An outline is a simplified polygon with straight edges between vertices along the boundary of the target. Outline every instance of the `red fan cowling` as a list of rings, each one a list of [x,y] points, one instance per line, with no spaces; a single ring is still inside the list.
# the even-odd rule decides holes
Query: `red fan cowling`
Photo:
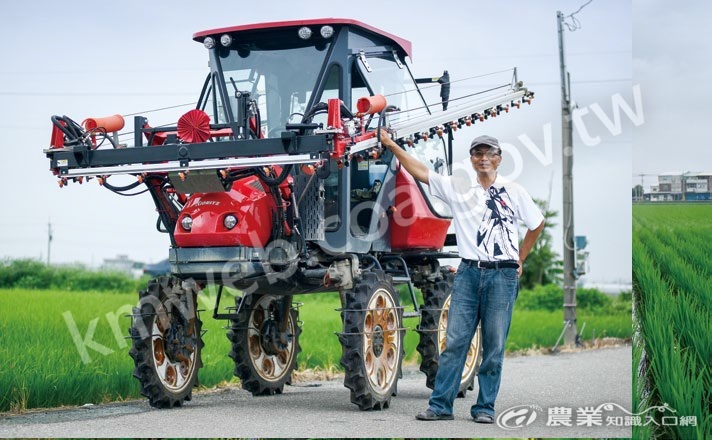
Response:
[[[210,136],[210,116],[203,111],[196,109],[192,109],[180,117],[177,124],[177,128],[178,136],[184,141],[188,143],[199,143],[207,141]]]

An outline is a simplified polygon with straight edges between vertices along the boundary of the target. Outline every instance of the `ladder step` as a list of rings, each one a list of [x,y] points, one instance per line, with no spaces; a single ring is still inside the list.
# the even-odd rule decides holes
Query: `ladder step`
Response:
[[[398,283],[408,283],[412,280],[408,277],[399,277],[393,276],[392,278],[393,282]]]

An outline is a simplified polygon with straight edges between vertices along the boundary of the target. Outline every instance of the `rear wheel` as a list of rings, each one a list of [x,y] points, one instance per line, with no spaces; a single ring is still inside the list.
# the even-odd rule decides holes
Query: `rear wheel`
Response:
[[[232,349],[229,355],[235,362],[234,374],[241,379],[243,388],[255,395],[265,395],[282,394],[285,383],[290,383],[292,374],[296,366],[297,356],[301,349],[299,343],[300,328],[298,324],[298,312],[294,309],[289,310],[286,331],[280,331],[280,317],[279,308],[282,297],[270,295],[251,295],[246,298],[237,320],[232,320],[232,326],[227,335],[232,343]]]
[[[441,277],[434,282],[430,282],[422,288],[425,303],[421,311],[421,320],[419,328],[420,340],[417,349],[421,356],[420,370],[426,374],[426,387],[433,389],[439,362],[440,353],[445,349],[447,325],[454,275],[448,268],[442,268]],[[474,390],[474,379],[478,372],[482,359],[481,330],[479,326],[470,344],[458,392],[458,397],[465,397],[467,390]]]
[[[344,385],[351,390],[351,402],[359,406],[360,410],[383,409],[389,407],[391,398],[396,392],[397,382],[401,374],[401,365],[404,353],[403,342],[402,315],[398,297],[393,288],[391,280],[383,271],[378,270],[370,272],[365,272],[360,280],[355,282],[353,289],[343,292],[343,308],[342,313],[343,331],[339,336],[342,347],[341,365],[345,368]]]
[[[135,364],[134,376],[138,379],[141,385],[141,394],[149,398],[149,405],[160,408],[180,407],[184,401],[190,400],[193,387],[198,384],[198,370],[202,367],[201,354],[203,343],[201,336],[202,323],[196,312],[197,289],[195,285],[173,277],[161,277],[148,283],[147,290],[141,291],[139,307],[133,308],[133,322],[129,332],[134,343],[129,353]]]

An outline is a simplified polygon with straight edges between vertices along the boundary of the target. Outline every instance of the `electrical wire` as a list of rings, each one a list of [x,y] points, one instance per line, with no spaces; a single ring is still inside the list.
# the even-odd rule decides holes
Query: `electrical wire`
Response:
[[[175,126],[177,125],[177,122],[171,122],[173,123],[169,123],[158,125],[150,128],[161,128]],[[124,136],[130,135],[135,133],[135,131],[130,131],[132,132],[127,132],[119,133],[118,135],[119,137]]]
[[[514,83],[516,68],[510,68],[497,71],[473,76],[448,82],[451,84],[470,80],[504,73],[508,72],[512,72],[512,78],[509,83],[497,86],[470,94],[455,98],[447,99],[448,104],[456,101],[490,92],[507,87],[513,87]],[[442,104],[442,100],[435,102],[427,103],[423,106],[392,112],[389,115],[397,121],[398,119],[398,115],[404,115],[404,114],[420,110],[430,110],[430,108]],[[415,89],[401,91],[383,95],[384,97],[401,95],[418,90],[422,91],[434,87],[439,87],[440,85],[432,84],[434,85],[422,87]]]
[[[133,116],[141,115],[183,107],[193,106],[197,104],[197,102],[192,102],[190,103],[180,104],[169,106],[153,109],[146,110],[125,114],[120,115],[125,118]],[[136,131],[132,131],[128,132],[123,132],[118,134],[119,137],[132,135]],[[158,128],[177,125],[175,123],[167,123],[151,128]]]
[[[146,114],[146,113],[150,113],[171,109],[183,107],[196,105],[198,103],[196,102],[191,102],[193,103],[188,103],[176,105],[149,110],[148,110],[132,113],[122,115],[122,117],[127,117]]]
[[[505,84],[488,89],[455,98],[448,99],[449,104],[450,103],[464,99],[469,98],[486,93],[490,92],[507,87],[511,87],[511,84]],[[402,110],[391,113],[391,115],[397,115],[415,111],[418,110],[427,109],[431,106],[435,106],[442,103],[440,101],[428,104],[424,106],[417,107],[410,109]]]
[[[194,105],[198,102],[187,103],[146,110],[122,115],[124,117],[128,117]],[[390,116],[397,118],[399,114],[411,113],[420,110],[427,110],[431,107],[439,105],[442,101],[427,103],[423,106],[417,107],[411,109],[391,111]],[[448,82],[452,84],[504,73],[510,71],[514,72],[515,68],[512,68],[488,73],[471,76]],[[323,103],[319,103],[313,107],[303,116],[302,121],[308,120],[312,119],[315,115],[325,112],[327,106]],[[496,87],[455,98],[449,99],[448,102],[454,102],[506,87],[506,84]],[[420,90],[420,91],[441,86],[434,83],[433,85],[412,89],[405,90],[384,95],[386,97],[400,95]],[[113,139],[104,132],[99,132],[103,137],[102,141],[97,147],[102,145],[107,138],[114,148],[118,148]],[[174,126],[176,123],[168,123],[155,126],[151,128],[160,128]],[[342,111],[348,118],[351,114],[350,110],[342,104]],[[118,134],[118,137],[123,137],[135,134],[135,130]],[[584,4],[579,10],[583,8],[587,4]],[[270,179],[266,174],[265,178]]]
[[[196,105],[197,102],[186,103],[146,110],[121,115],[124,117],[128,117],[140,115],[178,108]],[[514,72],[514,68],[510,68],[488,73],[476,75],[448,82],[452,84],[495,75],[511,71]],[[326,104],[319,103],[307,112],[302,119],[302,121],[313,118],[316,114],[320,114],[326,110]],[[430,108],[442,103],[440,102],[427,103],[423,106],[410,109],[392,112],[390,116],[396,116],[400,113],[406,113]],[[405,90],[384,95],[386,97],[400,95],[420,90],[420,91],[441,86],[437,84],[413,89]],[[447,100],[451,102],[474,96],[501,88],[506,87],[506,84],[495,88]],[[119,138],[135,134],[135,131],[123,132],[118,134]],[[174,126],[176,123],[168,123],[155,126],[151,128],[160,128]],[[342,111],[348,118],[351,114],[349,109],[342,105]],[[107,136],[106,136],[115,148],[119,147]]]
[[[581,6],[574,12],[564,18],[571,18],[571,24],[565,21],[561,22],[568,28],[568,30],[572,32],[577,30],[581,28],[581,24],[579,20],[574,16],[577,14],[586,6],[590,4],[594,0],[589,0]]]
[[[477,75],[456,80],[449,81],[449,85],[450,84],[471,80],[503,73],[511,71],[514,72],[514,68],[506,69],[489,73]],[[419,91],[427,90],[431,88],[440,87],[440,84],[433,84],[426,86],[420,87],[416,89],[411,89],[393,93],[382,95],[385,97],[394,96],[416,91],[421,90]]]

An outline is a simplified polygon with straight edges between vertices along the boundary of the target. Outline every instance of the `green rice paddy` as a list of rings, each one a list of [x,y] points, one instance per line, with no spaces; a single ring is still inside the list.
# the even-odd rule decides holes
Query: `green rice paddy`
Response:
[[[633,207],[633,260],[636,327],[639,333],[634,351],[634,376],[638,376],[634,392],[639,411],[666,404],[675,410],[677,417],[695,417],[696,426],[686,426],[661,423],[633,429],[635,438],[669,438],[702,439],[712,438],[712,417],[710,410],[712,403],[712,267],[709,260],[712,253],[712,205],[682,205],[638,205]]]
[[[133,362],[128,355],[130,340],[125,339],[131,320],[125,316],[137,302],[137,294],[90,292],[65,292],[42,290],[0,289],[0,340],[0,412],[66,405],[77,405],[140,398],[138,382],[133,377]],[[303,303],[300,308],[300,320],[304,324],[300,342],[303,350],[298,359],[298,369],[322,369],[332,372],[340,370],[341,347],[334,333],[341,330],[338,293],[298,296],[295,300]],[[202,314],[205,346],[202,352],[204,366],[199,373],[201,386],[210,387],[226,382],[237,382],[233,375],[234,364],[227,355],[231,346],[225,335],[226,321],[212,320],[213,296],[201,294],[198,308],[205,310]],[[516,307],[507,347],[508,351],[553,346],[561,331],[563,315],[561,311],[520,310]],[[587,323],[584,339],[603,336],[631,337],[630,316],[625,314],[610,316],[581,311],[578,321]],[[419,338],[416,332],[408,331],[405,338],[406,364],[417,365],[420,357],[415,349]],[[417,319],[405,319],[405,326],[412,330],[418,323]],[[223,297],[222,306],[233,305],[231,298]],[[412,310],[412,305],[404,304],[407,310]]]

